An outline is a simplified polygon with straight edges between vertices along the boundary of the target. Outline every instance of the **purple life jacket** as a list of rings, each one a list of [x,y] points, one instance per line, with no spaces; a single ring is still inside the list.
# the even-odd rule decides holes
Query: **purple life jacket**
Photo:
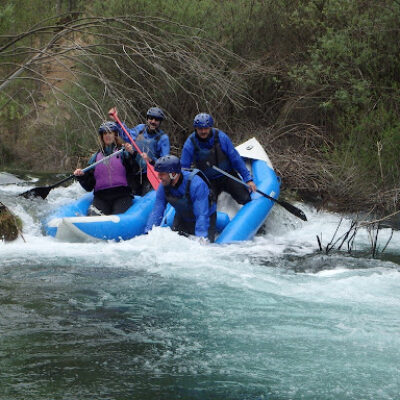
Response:
[[[95,192],[101,190],[117,187],[124,186],[128,186],[125,166],[123,165],[121,155],[117,155],[102,163],[101,163],[95,167],[94,175],[96,183],[94,189]],[[104,158],[103,152],[99,152],[96,157],[96,162]]]

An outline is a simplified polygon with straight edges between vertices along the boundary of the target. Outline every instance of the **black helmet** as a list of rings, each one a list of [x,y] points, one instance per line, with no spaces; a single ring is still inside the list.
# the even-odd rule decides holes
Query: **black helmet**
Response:
[[[154,169],[158,172],[176,173],[180,173],[181,171],[181,166],[179,158],[175,156],[171,155],[168,155],[161,157],[156,161]]]

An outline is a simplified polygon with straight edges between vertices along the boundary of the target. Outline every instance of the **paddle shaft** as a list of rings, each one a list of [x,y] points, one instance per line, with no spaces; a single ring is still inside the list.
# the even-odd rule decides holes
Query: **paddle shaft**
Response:
[[[276,199],[257,189],[256,188],[256,192],[269,199],[270,200],[275,202],[283,207],[289,212],[296,216],[304,221],[307,221],[306,214],[305,216],[304,212],[296,207],[285,201],[280,201]],[[221,169],[213,165],[212,168],[217,171],[235,181],[245,186],[250,190],[250,186],[246,183],[232,175]]]
[[[147,167],[147,175],[150,182],[154,189],[157,190],[157,189],[159,185],[160,181],[155,171],[153,166],[149,163],[149,161],[145,159]],[[121,122],[116,113],[111,113],[108,115],[111,115],[119,125],[127,136],[134,147],[140,156],[144,159],[143,154],[143,153]]]

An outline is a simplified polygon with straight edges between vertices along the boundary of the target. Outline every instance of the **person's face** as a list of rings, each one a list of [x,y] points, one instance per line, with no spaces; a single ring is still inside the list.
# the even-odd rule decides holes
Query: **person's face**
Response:
[[[211,128],[209,127],[205,128],[196,128],[196,131],[198,135],[201,139],[206,139],[209,135],[211,131]]]
[[[103,133],[103,140],[105,145],[107,146],[112,144],[115,143],[115,133],[110,131],[107,131]]]
[[[148,116],[147,119],[147,125],[150,131],[154,131],[159,127],[161,123],[161,119],[156,117]]]
[[[172,183],[172,179],[170,178],[169,173],[165,172],[158,172],[158,176],[160,180],[162,185],[164,186],[168,186]]]

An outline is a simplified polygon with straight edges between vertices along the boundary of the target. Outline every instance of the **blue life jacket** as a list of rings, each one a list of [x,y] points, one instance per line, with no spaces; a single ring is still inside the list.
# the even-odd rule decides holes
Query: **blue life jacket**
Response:
[[[153,137],[145,137],[144,134],[146,132],[147,126],[145,125],[143,129],[139,132],[135,140],[136,143],[142,152],[144,152],[148,155],[151,160],[157,160],[160,156],[159,152],[157,149],[158,142],[165,133],[161,130],[157,130]],[[145,160],[138,154],[136,157],[136,160],[139,165],[140,169],[144,174],[147,170],[147,165]]]
[[[176,214],[177,214],[185,220],[194,222],[196,218],[193,211],[193,205],[192,200],[190,194],[190,189],[193,177],[197,175],[203,179],[208,186],[210,194],[209,195],[209,199],[210,215],[216,211],[216,205],[211,187],[209,182],[207,178],[203,172],[197,169],[190,170],[190,174],[186,180],[186,187],[184,188],[184,192],[182,196],[173,195],[170,190],[168,186],[164,187],[166,201],[170,203],[175,209]]]
[[[222,151],[219,138],[219,131],[213,128],[212,133],[214,136],[214,142],[212,148],[204,148],[200,147],[195,138],[195,133],[190,138],[190,139],[194,147],[194,164],[196,168],[200,170],[205,174],[207,178],[212,180],[222,175],[211,167],[214,165],[223,170],[229,172],[233,170],[231,163],[226,154]]]

